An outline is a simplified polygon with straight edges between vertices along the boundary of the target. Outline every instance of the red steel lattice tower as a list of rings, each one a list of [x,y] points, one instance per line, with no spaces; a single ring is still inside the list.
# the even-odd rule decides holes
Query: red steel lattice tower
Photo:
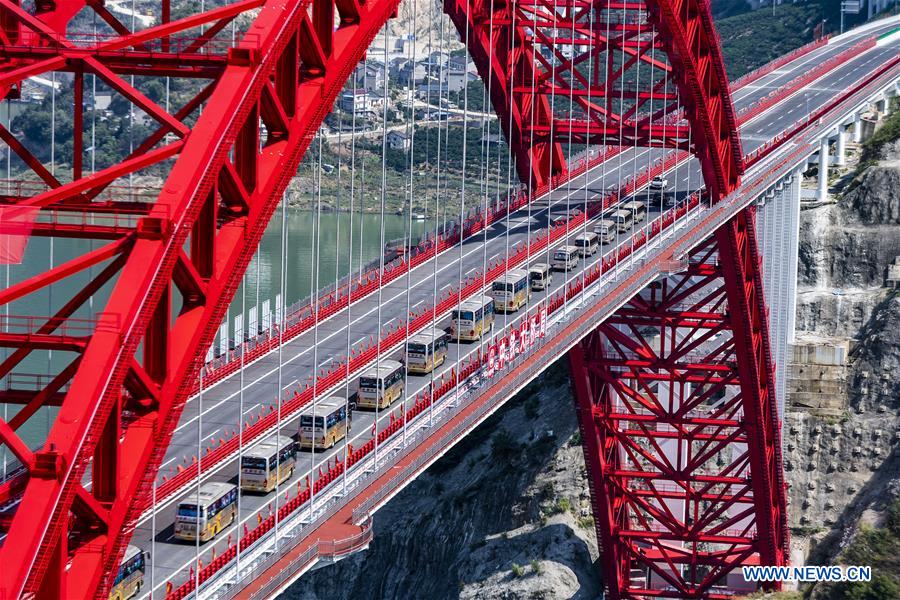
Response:
[[[690,253],[684,271],[659,280],[620,309],[570,352],[569,356],[597,526],[606,578],[612,597],[728,598],[734,589],[753,590],[742,581],[738,567],[753,564],[780,565],[788,558],[784,484],[781,474],[780,429],[766,348],[766,326],[757,295],[760,291],[751,213],[747,210]]]

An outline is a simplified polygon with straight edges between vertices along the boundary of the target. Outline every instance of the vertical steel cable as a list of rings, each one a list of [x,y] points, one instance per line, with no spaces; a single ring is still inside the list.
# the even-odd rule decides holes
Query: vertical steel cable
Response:
[[[353,261],[353,221],[356,174],[356,140],[357,136],[356,125],[356,108],[354,96],[351,119],[351,160],[349,218],[348,233],[348,294],[352,288],[352,282],[354,278]],[[350,425],[349,401],[350,395],[350,364],[351,350],[350,333],[352,321],[352,311],[348,297],[347,320],[347,362],[346,373],[347,379],[345,389],[346,405],[348,412],[348,429]],[[359,251],[360,255],[360,271],[356,277],[357,284],[362,286],[362,268],[363,242],[361,229],[364,216],[364,197],[360,189],[359,199],[360,245]],[[344,445],[344,463],[345,467],[342,477],[342,485],[343,493],[346,494],[347,486],[347,461],[349,457],[349,431],[347,440]],[[355,71],[353,75],[353,89],[355,94],[359,73]]]
[[[554,46],[550,68],[551,74],[550,78],[551,86],[549,106],[550,120],[548,137],[551,148],[555,143],[554,129],[555,119],[556,89],[557,67],[559,60]],[[552,248],[549,237],[551,226],[551,215],[552,195],[555,190],[553,184],[553,153],[552,148],[548,154],[548,189],[547,193],[548,203],[547,211],[548,225],[548,237],[547,250],[548,264],[552,264],[551,258]],[[552,9],[553,15],[552,28],[554,40],[557,34],[558,10],[557,0],[553,0]],[[568,202],[565,224],[564,246],[567,240],[569,230],[568,213]],[[568,268],[564,273],[563,297],[565,298],[565,285],[568,279]],[[568,157],[563,157],[566,162]]]
[[[278,356],[276,402],[276,446],[280,437],[281,431],[282,410],[283,360],[286,298],[286,265],[288,258],[287,207],[288,201],[287,195],[283,195],[281,201],[281,249],[280,272],[280,315],[278,315],[278,304],[276,304],[276,316],[280,316],[278,326]],[[277,553],[278,543],[279,517],[278,505],[279,497],[279,481],[278,472],[280,468],[280,451],[276,450],[276,474],[274,528],[274,542]]]
[[[583,235],[588,236],[589,184],[588,167],[591,155],[590,133],[591,119],[591,95],[593,83],[594,35],[594,9],[590,8],[588,29],[590,33],[587,37],[588,44],[586,109],[584,109],[586,125],[585,142],[585,157],[586,165],[584,177],[584,212]],[[585,267],[582,271],[581,278],[581,308],[585,308],[587,283],[586,276],[589,267],[586,260]],[[603,254],[602,247],[602,240],[598,239],[598,251],[601,263]],[[573,17],[572,32],[573,43],[575,38],[575,22]],[[599,197],[602,210],[603,193]]]
[[[622,67],[619,77],[619,87],[620,89],[618,111],[620,115],[624,113],[624,92],[625,60],[626,33],[628,21],[628,13],[624,8],[621,15],[622,37],[620,52]],[[623,170],[623,162],[624,152],[620,152],[618,156],[618,165],[617,176],[621,185]],[[617,136],[618,143],[622,146],[626,143],[622,136],[623,128],[620,118],[619,123],[619,132]],[[635,161],[638,153],[636,148],[633,144],[630,150],[631,162]],[[616,269],[616,280],[621,268],[620,262],[617,255],[615,263]],[[617,210],[621,210],[624,198],[618,197],[616,204]],[[628,238],[627,242],[631,243],[631,238],[629,232],[623,232]],[[617,233],[617,248],[618,246],[618,222],[615,218]]]
[[[637,139],[637,111],[639,107],[638,101],[639,97],[638,91],[640,86],[640,66],[641,60],[640,56],[641,50],[640,46],[641,10],[639,5],[637,12],[637,16],[635,20],[637,26],[636,43],[636,52],[638,56],[635,62],[636,79],[634,105],[635,133],[635,140],[632,146],[634,152],[631,164],[631,176],[632,186],[631,203],[637,198],[636,184],[637,180],[637,165],[640,154]],[[632,210],[631,228],[629,234],[630,251],[628,258],[629,269],[633,268],[635,248],[635,232],[633,214]],[[619,111],[624,117],[625,111],[624,97],[625,79],[625,70],[623,70],[620,84],[623,101]],[[620,135],[624,136],[624,130],[625,124],[623,119],[620,123]],[[623,48],[625,41],[625,33],[623,29]],[[652,150],[648,149],[647,153],[652,155]],[[625,60],[623,53],[623,61]]]
[[[488,216],[487,193],[484,192],[484,204],[482,217],[483,221],[482,253],[481,283],[477,300],[483,305],[484,290],[487,284],[486,278],[488,269],[487,264],[488,234],[489,225],[487,220]],[[482,143],[484,146],[484,124],[487,111],[487,105],[492,89],[492,77],[489,75],[483,99],[482,114]],[[489,50],[488,65],[492,65],[494,61],[493,56],[494,11],[490,11],[488,46]],[[486,337],[489,341],[491,336],[484,336],[484,315],[482,309],[482,333],[479,342],[479,355]],[[482,167],[486,166],[483,152],[482,157]],[[507,210],[506,224],[508,229],[508,223],[509,211]],[[483,169],[481,180],[485,179]],[[499,170],[499,155],[498,157],[498,174]],[[461,353],[457,351],[458,359]],[[510,93],[512,93],[512,86],[510,86]],[[498,187],[499,185],[499,174],[498,176]],[[506,204],[508,210],[509,202]],[[466,63],[466,73],[468,63]]]
[[[512,108],[513,104],[516,66],[513,62],[515,55],[515,44],[517,35],[516,22],[516,17],[519,11],[518,0],[512,0],[510,12],[510,50],[509,54],[510,60],[507,66],[509,70],[509,87],[510,91],[508,129],[511,140],[513,128]],[[529,164],[529,178],[527,182],[522,182],[527,188],[521,192],[528,195],[526,206],[526,235],[525,240],[526,264],[530,264],[531,258],[531,241],[533,214],[533,204],[534,198],[532,194],[534,169]],[[531,99],[530,130],[529,134],[531,138],[529,147],[533,149],[534,125],[534,98],[536,90],[536,77],[534,76],[537,66],[532,53]],[[507,185],[508,193],[512,191],[513,154],[511,146],[508,150],[507,167]],[[490,343],[497,329],[494,329],[487,343]],[[532,14],[536,24],[536,13],[532,8]],[[549,217],[549,198],[547,211]]]
[[[532,51],[534,57],[533,62],[532,74],[531,107],[532,105],[530,140],[529,146],[534,149],[535,108],[536,103],[535,98],[537,91],[536,86],[538,77],[539,61],[535,58],[540,51],[536,46],[538,26],[538,10],[535,2],[531,5],[532,15],[534,20],[533,29],[535,33]],[[546,209],[547,229],[546,260],[548,264],[552,264],[552,245],[550,239],[550,235],[552,227],[551,216],[552,202],[552,155],[553,151],[552,126],[549,138],[550,149],[548,159],[549,173],[550,173],[545,194],[547,205]],[[551,83],[555,76],[555,68],[551,63]],[[552,122],[552,100],[549,107]],[[533,185],[529,185],[529,189],[533,191]],[[532,177],[533,167],[529,176]],[[532,160],[536,159],[533,155]]]
[[[382,313],[383,281],[385,266],[385,204],[387,180],[386,175],[387,127],[387,110],[388,101],[387,84],[386,80],[383,92],[382,123],[382,147],[380,211],[380,229],[378,291],[377,325],[376,340],[377,347],[376,356],[376,389],[384,393],[384,388],[380,372],[382,348]],[[373,471],[377,470],[379,442],[378,438],[381,401],[376,390],[375,421],[374,430]],[[390,26],[388,22],[383,28],[385,69],[387,68],[388,56],[388,41]]]
[[[316,178],[318,182],[317,191],[315,226],[311,246],[311,263],[314,274],[314,283],[311,287],[313,296],[313,321],[314,325],[313,334],[314,339],[313,348],[312,375],[312,405],[311,409],[312,427],[312,440],[310,448],[310,496],[309,503],[311,520],[314,513],[315,493],[316,428],[319,397],[318,381],[319,363],[318,358],[319,336],[319,275],[321,228],[321,163],[316,167],[314,160],[314,165],[317,169]],[[319,129],[318,136],[319,163],[321,160],[321,154],[323,131]],[[322,423],[323,440],[326,430],[325,415],[323,414]],[[279,382],[279,391],[281,387]]]
[[[404,259],[406,263],[406,280],[407,278],[405,337],[404,351],[408,358],[408,349],[410,334],[411,288],[411,277],[412,267],[411,263],[413,243],[412,217],[414,154],[415,114],[414,110],[410,110],[410,115],[406,129],[409,146],[406,150],[408,154],[409,176],[409,190],[407,195],[408,227],[408,235],[407,248],[404,252]],[[404,384],[401,401],[402,437],[404,448],[407,443],[406,407],[409,390],[408,359],[404,371]],[[408,83],[407,101],[410,101],[413,95],[413,84],[414,76]],[[384,77],[385,95],[387,95],[388,79],[387,59],[384,68]],[[413,27],[414,33],[417,13],[417,1],[413,0]],[[415,66],[416,46],[413,42],[411,52],[411,63]],[[432,321],[432,326],[428,330],[433,339],[433,330],[437,325]],[[432,352],[434,349],[434,342],[432,342]],[[414,35],[416,42],[419,36]],[[413,75],[416,73],[413,65]]]
[[[202,508],[200,502],[200,497],[202,466],[202,458],[201,445],[203,414],[203,373],[201,369],[199,381],[198,404],[197,440],[196,477],[196,495],[194,504],[195,510],[195,525],[194,529],[195,537],[195,555],[193,563],[195,568],[191,568],[194,576],[194,586],[195,590],[199,590],[200,582],[200,570],[199,566],[200,554],[200,542],[201,532],[200,528]]]
[[[442,124],[440,104],[443,82],[443,64],[438,65],[438,103],[439,107],[437,127],[435,164],[437,169],[435,191],[435,235],[434,239],[435,249],[431,262],[432,266],[433,297],[432,308],[432,322],[436,322],[437,318],[436,312],[438,299],[437,274],[438,248],[438,231],[441,231],[442,238],[447,239],[449,235],[446,226],[446,219],[442,227],[440,216],[442,214],[440,201],[441,197],[441,140]],[[435,369],[430,375],[428,414],[429,414],[429,427],[434,426],[434,409]],[[433,69],[432,58],[434,52],[432,49],[428,61],[428,81],[426,85],[426,104],[430,115],[431,99],[431,73]],[[442,12],[438,17],[440,24],[439,47],[438,56],[443,57],[444,39],[444,32],[447,25]],[[431,22],[434,23],[434,2],[431,2]],[[429,48],[431,49],[431,33],[429,29]],[[462,244],[461,237],[458,243]]]
[[[671,67],[663,70],[663,97],[662,122],[662,145],[666,148],[667,131],[669,115],[668,111],[670,106],[669,101],[669,81],[668,74]],[[673,200],[672,206],[673,210],[677,210],[678,202],[678,176],[679,162],[676,162],[674,168],[672,196]],[[666,196],[664,193],[660,198],[660,232],[659,230],[660,245],[665,235],[663,216],[665,212]],[[654,38],[657,36],[654,25]]]
[[[575,46],[574,42],[575,32],[575,17],[569,9],[571,5],[563,4],[563,11],[571,21],[571,43],[570,50],[571,54],[570,63],[568,120],[569,124],[566,158],[566,166],[567,172],[572,154],[572,130],[574,87],[576,69],[575,60]],[[569,235],[571,235],[570,224],[572,212],[571,207],[571,176],[566,177],[566,227],[565,244],[570,245]],[[577,276],[577,272],[570,277],[569,270],[565,270],[565,283],[563,289],[564,306],[568,301],[566,290],[570,282]],[[587,257],[584,257],[584,267],[587,262]]]
[[[237,419],[238,447],[238,483],[237,508],[238,520],[236,532],[236,572],[239,576],[241,561],[241,539],[240,524],[242,520],[242,467],[244,447],[243,429],[245,374],[245,352],[241,351],[240,355],[238,412]],[[247,276],[245,272],[241,288],[241,313],[243,316],[246,306],[246,280]]]
[[[459,223],[460,227],[459,243],[457,300],[456,304],[457,310],[461,310],[463,281],[462,274],[462,268],[464,256],[464,246],[463,242],[465,219],[465,203],[467,164],[468,112],[468,84],[463,88],[463,112],[462,135],[462,161],[460,191]],[[469,33],[469,22],[466,18],[466,23],[463,43],[468,49]],[[455,372],[457,378],[460,371],[461,353],[457,352]],[[466,15],[470,14],[470,0],[466,0]],[[454,394],[454,406],[458,401],[458,395]],[[454,378],[453,370],[451,371],[451,382]],[[448,76],[448,97],[449,95],[449,74]],[[449,69],[449,55],[448,57],[448,71]]]

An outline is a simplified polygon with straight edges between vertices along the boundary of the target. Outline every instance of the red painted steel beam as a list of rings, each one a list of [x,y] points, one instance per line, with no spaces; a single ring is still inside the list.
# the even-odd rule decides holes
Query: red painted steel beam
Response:
[[[95,55],[143,46],[188,27],[211,21],[212,16],[191,17],[100,44],[80,60],[162,125],[134,155],[105,170],[68,181],[47,181],[51,188],[13,199],[15,203],[52,209],[70,202],[81,205],[114,181],[138,169],[176,157],[166,183],[146,215],[138,220],[133,243],[106,268],[116,280],[104,313],[114,318],[115,327],[98,328],[86,343],[77,370],[62,382],[67,392],[44,447],[35,454],[19,510],[12,521],[0,558],[12,567],[0,573],[0,589],[9,595],[104,597],[187,396],[209,344],[270,217],[302,155],[341,88],[374,36],[396,9],[396,1],[356,3],[313,1],[311,16],[305,2],[271,2],[262,7],[249,35],[226,55],[228,64],[190,106],[206,108],[190,127],[182,123],[192,110],[170,116],[121,79]],[[13,85],[24,76],[68,68],[72,48],[62,43],[58,53],[30,62],[18,58],[0,72],[3,85]],[[67,19],[57,14],[34,18],[4,2],[4,18],[15,17],[34,40],[51,39],[50,31]],[[40,332],[47,339],[95,289],[85,287]],[[122,420],[123,398],[132,393],[146,396],[148,402],[132,419]],[[178,288],[187,299],[181,311],[173,316],[172,292]],[[167,131],[183,139],[152,149]],[[93,464],[91,492],[82,486],[86,465]],[[260,141],[257,114],[267,122],[269,138]],[[2,366],[8,373],[28,352],[15,354]],[[189,254],[182,250],[189,233],[192,241]],[[240,7],[244,12],[263,3],[247,3]],[[44,405],[57,395],[44,393]],[[234,11],[233,5],[212,12]],[[59,14],[73,14],[70,5]],[[331,27],[336,14],[341,25]]]
[[[704,176],[712,196],[717,199],[736,187],[743,169],[741,148],[722,58],[707,2],[700,0],[651,0],[641,3],[562,1],[549,5],[539,0],[498,1],[445,0],[445,10],[458,29],[484,81],[489,82],[492,102],[517,163],[520,179],[534,189],[565,178],[567,171],[563,149],[567,143],[640,146],[689,149],[702,156]]]

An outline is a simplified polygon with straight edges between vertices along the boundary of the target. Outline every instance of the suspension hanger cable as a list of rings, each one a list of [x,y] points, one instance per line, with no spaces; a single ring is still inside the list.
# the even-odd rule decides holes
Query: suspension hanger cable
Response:
[[[590,163],[591,149],[590,138],[591,116],[591,96],[593,81],[593,72],[594,46],[593,42],[594,28],[594,12],[592,8],[589,13],[588,42],[586,105],[584,109],[584,117],[586,124],[584,158],[587,167]],[[584,176],[583,231],[587,252],[590,247],[588,236],[589,197],[589,178],[588,169],[585,168]],[[586,294],[587,282],[586,277],[589,267],[586,260],[581,275],[581,308],[586,307]],[[602,239],[597,240],[599,259],[602,265]],[[574,44],[575,38],[575,20],[573,15],[571,36]],[[603,193],[599,195],[602,212]],[[570,99],[570,114],[572,109]],[[601,216],[596,214],[595,218]]]
[[[309,501],[310,513],[310,520],[312,520],[315,506],[315,480],[317,428],[320,391],[318,386],[319,372],[319,317],[320,295],[319,291],[320,281],[319,277],[321,258],[320,248],[321,238],[321,215],[322,211],[321,192],[321,180],[322,170],[321,159],[323,139],[323,131],[320,127],[318,134],[318,163],[313,160],[313,168],[315,169],[316,195],[314,230],[310,246],[311,262],[314,272],[313,295],[313,345],[312,378],[311,432],[310,449],[310,497]],[[323,454],[324,452],[324,442],[327,432],[326,415],[322,415],[322,422]]]
[[[387,130],[387,119],[388,103],[387,86],[386,81],[383,92],[382,123],[382,146],[380,210],[380,231],[377,324],[376,341],[377,346],[375,367],[376,377],[376,393],[374,430],[373,471],[377,469],[379,454],[379,435],[380,405],[386,393],[386,386],[381,376],[382,348],[382,332],[383,328],[382,317],[383,282],[385,264],[385,209],[387,180],[386,176]],[[384,37],[383,54],[386,69],[388,59],[388,41],[390,29],[390,24],[386,23],[382,31]],[[383,397],[379,399],[379,391]]]
[[[413,174],[415,165],[414,158],[415,112],[410,107],[410,113],[406,127],[408,147],[406,150],[408,157],[407,161],[409,173],[407,200],[408,228],[408,238],[404,252],[404,260],[406,264],[406,310],[404,351],[407,358],[405,362],[403,391],[401,396],[402,441],[404,448],[407,443],[406,403],[409,392],[408,353],[410,334],[411,313],[412,277],[413,226],[412,213],[414,179]],[[412,48],[408,51],[413,69],[413,75],[407,83],[407,103],[411,105],[411,99],[413,95],[413,83],[415,71],[416,45],[414,41],[410,40]],[[437,324],[433,322],[428,332],[431,339],[432,363],[434,365],[434,357],[435,341],[432,333]],[[412,23],[416,24],[417,10],[417,1],[413,0],[413,14]],[[385,95],[387,95],[388,75],[387,61],[385,61]],[[418,36],[415,32],[415,25],[413,25],[414,40],[418,41]],[[426,362],[429,349],[425,348]]]
[[[432,303],[432,322],[436,322],[437,318],[436,312],[438,299],[437,273],[438,255],[438,231],[444,240],[450,236],[446,226],[446,218],[441,224],[441,217],[446,209],[446,202],[442,212],[441,201],[441,156],[442,122],[440,106],[442,97],[443,77],[443,67],[442,60],[444,44],[444,34],[447,24],[443,12],[437,17],[440,27],[438,57],[438,102],[439,108],[437,125],[435,166],[436,170],[435,187],[435,236],[434,241],[436,245],[432,261],[432,295],[434,299]],[[429,56],[427,66],[426,101],[427,111],[431,112],[431,86],[432,72],[434,67],[433,60],[435,53],[431,44],[431,32],[429,28]],[[434,410],[435,370],[433,369],[430,376],[428,412],[429,418],[429,427],[434,426]],[[434,2],[430,2],[431,22],[435,22],[434,9]],[[463,244],[460,236],[459,244]],[[447,134],[449,135],[449,122]]]

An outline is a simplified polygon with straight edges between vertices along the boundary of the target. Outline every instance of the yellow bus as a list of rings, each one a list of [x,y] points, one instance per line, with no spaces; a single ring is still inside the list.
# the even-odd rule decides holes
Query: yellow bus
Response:
[[[512,269],[492,283],[492,294],[494,301],[494,308],[496,312],[515,312],[527,303],[531,293],[528,273],[521,269]]]
[[[127,600],[137,594],[143,586],[146,563],[146,555],[141,549],[133,545],[128,545],[110,593],[109,600]]]
[[[472,341],[479,340],[483,334],[491,330],[494,322],[494,301],[492,297],[482,296],[481,298],[463,302],[458,309],[452,310],[451,337],[459,341]]]
[[[241,458],[241,489],[250,492],[259,492],[268,493],[278,485],[293,476],[296,457],[296,444],[291,437],[274,435],[259,442],[246,451]]]
[[[238,495],[238,487],[232,484],[223,482],[207,482],[201,486],[199,493],[193,493],[179,503],[176,514],[175,533],[176,538],[187,541],[196,541],[198,530],[200,542],[206,542],[212,539],[234,521],[237,515],[236,506]]]
[[[403,385],[404,369],[402,364],[395,360],[381,360],[378,367],[372,367],[359,378],[358,408],[385,408],[389,406],[403,394]]]
[[[435,328],[435,329],[418,334],[408,340],[406,348],[406,365],[409,373],[427,374],[444,362],[448,353],[448,337],[445,331]]]
[[[318,402],[301,415],[300,422],[300,446],[305,449],[314,448],[324,449],[333,447],[337,441],[345,438],[349,429],[348,424],[347,403],[345,399],[340,397],[329,397]]]

